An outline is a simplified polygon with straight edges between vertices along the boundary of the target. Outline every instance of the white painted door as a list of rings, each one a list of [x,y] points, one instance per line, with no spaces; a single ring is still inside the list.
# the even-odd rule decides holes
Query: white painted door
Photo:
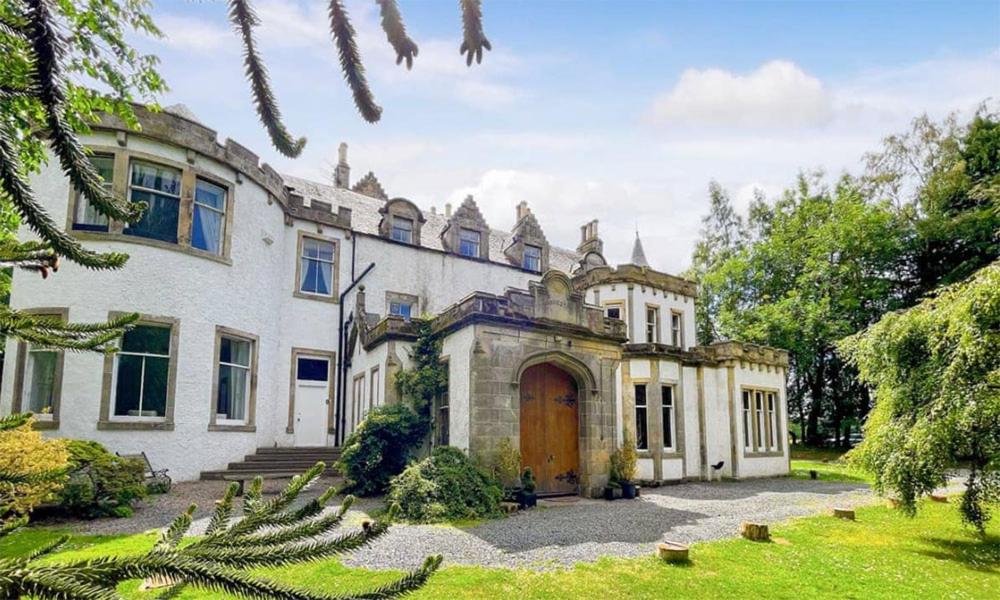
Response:
[[[327,439],[327,426],[329,402],[330,361],[327,357],[299,355],[297,359],[296,371],[294,439],[296,447],[315,446],[325,446]]]

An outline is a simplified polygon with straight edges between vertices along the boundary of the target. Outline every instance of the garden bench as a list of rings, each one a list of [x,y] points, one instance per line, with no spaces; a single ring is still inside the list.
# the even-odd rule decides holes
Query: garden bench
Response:
[[[145,452],[143,451],[137,453],[129,454],[115,453],[118,457],[126,459],[139,460],[144,464],[144,475],[147,481],[147,487],[165,493],[170,489],[172,482],[171,477],[167,474],[169,469],[154,469]]]
[[[239,487],[236,494],[238,496],[242,496],[244,492],[245,482],[260,477],[265,480],[278,479],[290,479],[302,473],[298,471],[258,473],[251,471],[245,472],[232,472],[224,474],[220,477],[226,481],[235,481],[239,483]]]

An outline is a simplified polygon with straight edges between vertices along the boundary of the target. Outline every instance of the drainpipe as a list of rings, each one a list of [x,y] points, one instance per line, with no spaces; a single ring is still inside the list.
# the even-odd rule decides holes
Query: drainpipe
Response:
[[[335,409],[339,417],[336,429],[335,445],[339,447],[343,441],[343,432],[346,422],[344,411],[344,379],[347,363],[343,356],[345,336],[344,327],[344,302],[347,295],[375,266],[375,262],[371,262],[351,283],[339,296],[338,338],[337,361],[337,372],[335,386],[336,395],[335,402]],[[352,249],[352,264],[353,262],[353,249],[357,241],[356,237]]]

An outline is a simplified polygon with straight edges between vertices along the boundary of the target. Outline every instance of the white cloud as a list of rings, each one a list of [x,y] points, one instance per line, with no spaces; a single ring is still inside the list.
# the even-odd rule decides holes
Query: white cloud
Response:
[[[654,100],[650,116],[654,122],[666,124],[680,123],[724,127],[793,127],[821,124],[829,120],[832,114],[832,103],[829,93],[819,79],[805,72],[790,61],[776,60],[764,64],[749,74],[743,75],[720,69],[687,69],[674,87]]]
[[[210,21],[196,18],[171,15],[163,15],[156,18],[157,25],[164,34],[163,44],[178,50],[193,52],[215,51],[233,46],[232,42],[234,34],[227,28]]]

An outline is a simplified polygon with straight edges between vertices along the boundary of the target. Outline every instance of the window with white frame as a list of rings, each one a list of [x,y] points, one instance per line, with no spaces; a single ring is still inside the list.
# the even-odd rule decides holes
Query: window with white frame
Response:
[[[198,177],[195,184],[194,205],[191,226],[191,246],[217,255],[222,255],[227,205],[227,196],[225,188]]]
[[[365,395],[365,375],[362,373],[354,378],[353,395],[353,423],[355,427],[364,419],[362,413],[364,409]]]
[[[671,345],[678,347],[683,347],[682,328],[682,317],[681,313],[672,310],[671,315]]]
[[[411,319],[412,313],[412,303],[399,300],[394,300],[389,302],[389,313],[392,315],[402,317],[407,320]]]
[[[622,320],[623,318],[623,304],[608,304],[605,309],[607,318],[610,318]]]
[[[459,232],[459,253],[463,256],[476,258],[480,257],[480,253],[481,233],[476,230],[461,228]]]
[[[300,258],[299,273],[299,293],[330,297],[333,295],[333,282],[335,255],[335,242],[304,236],[301,239],[302,254]]]
[[[413,219],[393,215],[392,218],[391,239],[395,241],[411,244],[413,240],[413,234],[414,224]]]
[[[636,438],[635,440],[636,448],[640,450],[649,450],[648,437],[648,417],[647,388],[645,384],[637,384],[634,386],[635,406],[635,418]]]
[[[169,388],[169,371],[171,356],[171,329],[169,325],[139,324],[122,336],[120,349],[115,355],[113,407],[113,416],[119,418],[162,419],[166,416]]]
[[[744,449],[749,451],[752,447],[751,432],[752,431],[750,390],[742,390],[742,417]]]
[[[249,417],[249,407],[252,379],[253,341],[228,335],[221,335],[219,339],[219,349],[217,377],[216,416],[216,424],[247,424]]]
[[[647,306],[646,311],[646,343],[654,343],[659,342],[659,308],[654,306]]]
[[[380,371],[378,366],[371,369],[369,379],[370,382],[368,400],[368,412],[370,412],[374,407],[379,406],[380,389]]]
[[[55,399],[58,393],[57,382],[60,352],[55,350],[28,345],[25,364],[24,379],[26,386],[26,397],[22,404],[23,410],[34,413],[40,420],[50,419],[53,411]]]
[[[663,433],[663,449],[672,452],[676,450],[676,420],[675,416],[674,391],[673,386],[662,386],[661,391],[662,397],[661,414]]]
[[[72,226],[74,230],[107,232],[109,225],[108,217],[97,211],[82,194],[77,193],[77,199],[75,205],[75,212]],[[110,195],[112,191],[115,159],[113,155],[95,154],[90,157],[90,162],[102,180],[102,188]]]
[[[177,243],[181,193],[181,170],[140,161],[133,161],[131,165],[129,185],[129,197],[132,202],[145,202],[148,206],[141,219],[126,226],[123,232],[127,235],[149,238],[171,243]]]
[[[531,271],[536,273],[541,271],[541,262],[542,250],[540,247],[526,244],[524,246],[522,267],[526,270]]]

